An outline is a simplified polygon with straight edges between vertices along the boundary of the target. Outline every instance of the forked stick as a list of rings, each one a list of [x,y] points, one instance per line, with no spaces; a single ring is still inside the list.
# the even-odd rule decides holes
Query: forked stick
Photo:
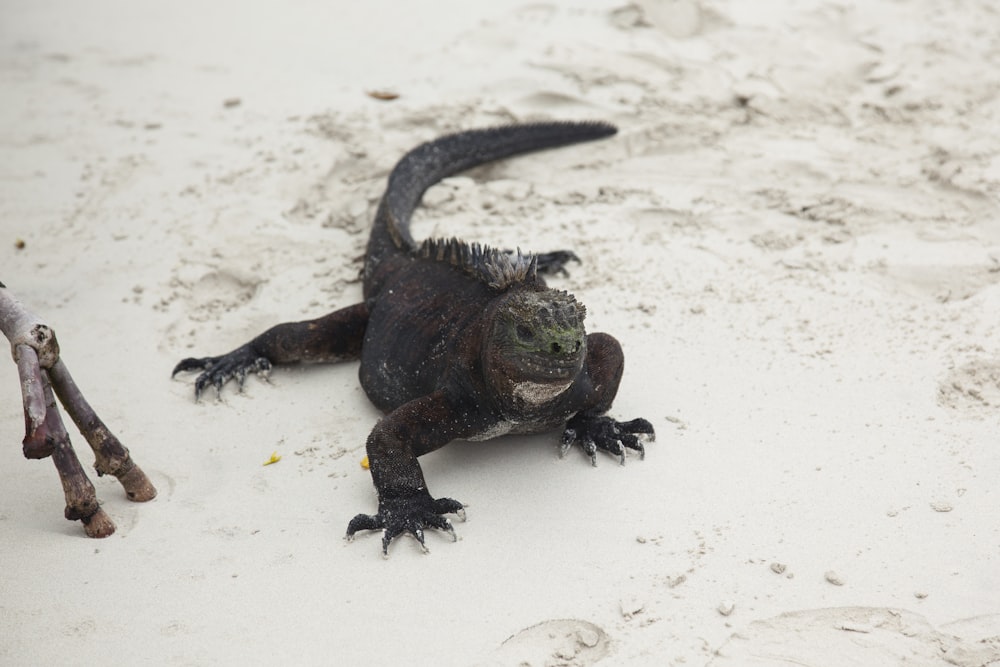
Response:
[[[115,525],[101,508],[94,489],[73,449],[56,402],[56,395],[95,453],[97,475],[112,474],[118,479],[130,500],[143,503],[155,497],[156,491],[149,479],[133,461],[128,450],[106,427],[83,396],[59,355],[59,347],[53,330],[29,311],[0,282],[0,328],[11,343],[22,390],[26,434],[23,443],[24,457],[31,459],[52,457],[63,486],[66,503],[65,515],[68,520],[81,520],[89,537],[105,537],[114,533]]]

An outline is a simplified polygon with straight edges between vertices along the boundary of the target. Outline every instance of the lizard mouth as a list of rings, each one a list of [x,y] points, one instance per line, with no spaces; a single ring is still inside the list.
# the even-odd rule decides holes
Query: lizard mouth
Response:
[[[536,384],[553,385],[570,382],[580,371],[582,358],[576,354],[555,356],[546,354],[530,354],[522,356],[519,360],[521,375],[525,380]]]
[[[526,353],[522,353],[502,358],[501,365],[493,367],[499,378],[503,378],[496,388],[525,407],[543,405],[552,401],[567,391],[580,375],[583,362],[583,354],[554,357],[546,354]]]

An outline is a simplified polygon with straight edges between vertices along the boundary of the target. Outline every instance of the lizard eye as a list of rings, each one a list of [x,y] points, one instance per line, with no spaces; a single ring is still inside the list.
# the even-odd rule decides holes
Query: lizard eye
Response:
[[[519,339],[523,341],[530,341],[534,338],[534,334],[532,330],[528,326],[521,324],[516,327],[516,333]]]

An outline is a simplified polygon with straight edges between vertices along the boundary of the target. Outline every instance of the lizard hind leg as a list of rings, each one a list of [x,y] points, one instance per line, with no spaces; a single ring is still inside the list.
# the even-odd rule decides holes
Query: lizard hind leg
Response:
[[[255,373],[265,380],[274,365],[300,363],[325,363],[359,358],[369,315],[368,304],[362,303],[337,310],[317,319],[295,322],[285,322],[272,327],[245,344],[223,355],[182,359],[172,371],[172,377],[186,371],[202,371],[195,381],[195,400],[199,400],[203,392],[211,386],[215,388],[217,396],[221,397],[223,386],[234,378],[241,392],[248,374]]]

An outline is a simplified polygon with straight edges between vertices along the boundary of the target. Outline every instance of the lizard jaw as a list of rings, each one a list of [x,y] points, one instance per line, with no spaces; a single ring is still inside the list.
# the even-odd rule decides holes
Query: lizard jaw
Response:
[[[567,390],[573,381],[540,383],[541,382],[523,381],[515,384],[513,388],[513,393],[516,398],[531,405],[539,405],[549,402]]]

